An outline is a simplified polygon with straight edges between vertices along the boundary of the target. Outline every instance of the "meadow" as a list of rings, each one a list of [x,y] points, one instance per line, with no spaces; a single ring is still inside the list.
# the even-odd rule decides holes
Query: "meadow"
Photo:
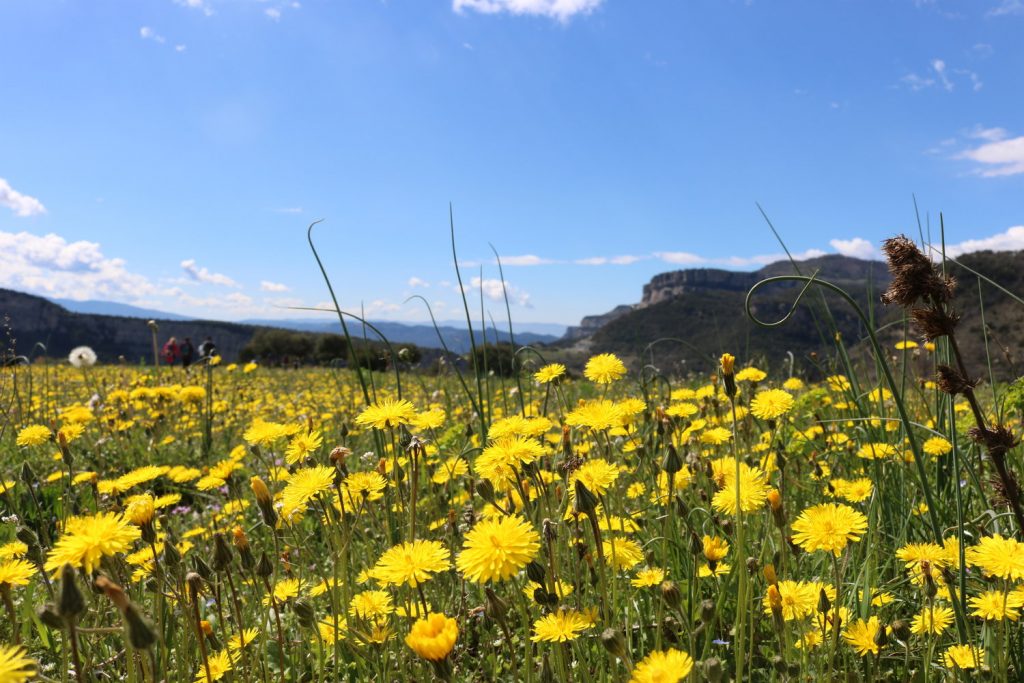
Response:
[[[1024,646],[1019,620],[1024,603],[1024,521],[1017,484],[1024,382],[978,384],[986,359],[960,357],[947,279],[908,240],[885,244],[894,280],[883,300],[906,311],[905,337],[855,364],[840,338],[827,357],[776,366],[707,348],[720,362],[715,374],[676,378],[599,353],[578,373],[528,350],[515,377],[447,364],[437,373],[320,368],[278,369],[209,359],[190,370],[41,360],[5,367],[0,385],[0,594],[0,683],[28,681],[490,681],[892,681],[1022,680]]]

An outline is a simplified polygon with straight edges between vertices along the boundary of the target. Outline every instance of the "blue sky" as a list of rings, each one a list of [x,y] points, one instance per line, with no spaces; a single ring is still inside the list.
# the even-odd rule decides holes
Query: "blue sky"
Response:
[[[502,255],[515,320],[574,324],[583,316],[637,300],[651,275],[680,267],[754,268],[782,252],[755,206],[760,201],[793,252],[876,255],[879,241],[899,231],[917,233],[911,193],[934,225],[944,211],[948,242],[959,250],[1024,248],[1024,3],[1019,0],[740,1],[720,0],[75,0],[3,0],[0,11],[0,286],[65,298],[104,299],[217,318],[309,316],[283,307],[320,304],[328,297],[304,238],[307,223],[323,217],[315,237],[345,308],[399,321],[424,319],[422,303],[402,303],[415,292],[435,303],[438,318],[456,318],[460,309],[448,239],[448,205],[452,202],[463,278],[482,283],[488,307],[502,320],[501,285],[489,243]]]

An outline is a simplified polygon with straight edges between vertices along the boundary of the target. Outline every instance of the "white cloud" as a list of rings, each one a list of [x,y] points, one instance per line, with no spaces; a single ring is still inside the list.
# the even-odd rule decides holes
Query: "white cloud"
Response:
[[[264,11],[265,15],[275,22],[280,21],[282,13],[280,9],[276,8],[266,8]]]
[[[913,90],[918,91],[929,87],[935,84],[935,79],[926,77],[922,77],[915,73],[909,73],[901,78],[901,82],[902,82]]]
[[[630,265],[639,261],[649,258],[644,256],[626,255],[619,255],[610,257],[593,257],[577,259],[572,262],[578,265],[598,266],[610,264],[613,265]]]
[[[931,63],[932,68],[939,78],[942,83],[944,89],[951,92],[954,88],[953,83],[950,81],[946,72],[946,64],[944,60],[940,59],[934,59]]]
[[[990,142],[1000,141],[1006,138],[1008,134],[1004,128],[996,127],[986,128],[978,124],[966,135],[971,138],[984,140]]]
[[[830,240],[830,245],[840,254],[846,256],[863,259],[877,259],[879,256],[879,252],[871,242],[858,236],[848,240],[836,239]]]
[[[4,178],[0,177],[0,205],[8,208],[14,212],[18,217],[28,217],[41,214],[46,213],[46,209],[42,203],[37,199],[14,190]]]
[[[777,253],[773,254],[765,254],[748,257],[733,256],[726,258],[709,259],[710,263],[735,267],[743,267],[762,266],[781,261],[788,261],[790,257],[783,253]],[[791,257],[795,260],[800,261],[823,256],[827,253],[823,250],[811,248],[802,252],[795,252],[791,253]]]
[[[987,16],[993,17],[998,16],[1024,14],[1024,1],[1020,0],[1001,0],[999,4],[988,11]]]
[[[545,265],[555,263],[553,260],[541,257],[531,254],[526,255],[501,257],[500,259],[502,266],[530,266]]]
[[[64,238],[54,234],[39,236],[25,232],[15,233],[0,231],[0,253],[4,253],[4,267],[0,269],[0,286],[26,291],[50,297],[80,300],[95,299],[135,299],[157,293],[158,289],[146,277],[128,271],[122,259],[105,257],[98,243],[85,241],[67,242]]]
[[[503,302],[506,291],[510,303],[525,307],[532,307],[529,294],[520,288],[511,284],[506,280],[502,280],[495,278],[482,278],[474,276],[466,289],[467,298],[481,291],[486,298],[493,301]],[[459,294],[459,286],[455,285],[453,289]]]
[[[205,0],[174,0],[176,4],[203,12],[204,15],[209,16],[213,15],[213,10],[209,3]]]
[[[687,252],[655,252],[654,256],[667,263],[685,265],[694,265],[706,263],[707,259],[698,255]]]
[[[166,39],[160,34],[156,33],[154,29],[148,26],[142,26],[139,31],[140,37],[145,40],[151,40],[158,43],[165,43]]]
[[[409,287],[414,288],[430,288],[430,283],[418,277],[414,276],[410,277],[407,283]]]
[[[303,207],[284,207],[275,210],[280,213],[294,214],[298,214],[303,212]]]
[[[174,47],[175,51],[180,53],[186,51],[187,47],[185,44],[179,44]]]
[[[260,283],[260,287],[261,291],[272,292],[286,292],[290,290],[290,288],[284,284],[263,280]]]
[[[515,15],[525,15],[542,16],[555,19],[561,22],[566,22],[576,14],[588,14],[600,6],[603,0],[452,0],[452,7],[454,11],[461,12],[466,9],[485,14],[509,13]]]
[[[956,244],[946,246],[946,253],[954,258],[966,253],[985,250],[998,251],[1013,251],[1024,250],[1024,225],[1007,228],[1005,232],[979,239],[966,240]]]
[[[239,284],[231,278],[223,274],[211,272],[205,267],[197,267],[195,259],[189,259],[181,262],[180,266],[192,280],[205,283],[210,284],[228,287],[240,288]]]
[[[955,157],[972,161],[979,165],[975,170],[976,174],[986,178],[1014,175],[1024,173],[1024,136],[1013,138],[1006,138],[1006,131],[1000,128],[983,130],[990,137],[981,137],[981,139],[990,140],[974,148],[964,150]]]

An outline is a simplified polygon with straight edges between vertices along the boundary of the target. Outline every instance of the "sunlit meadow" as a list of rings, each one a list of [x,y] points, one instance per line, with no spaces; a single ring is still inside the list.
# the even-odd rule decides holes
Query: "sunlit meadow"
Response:
[[[873,680],[1020,680],[1024,666],[1019,618],[1024,604],[1024,550],[1017,483],[1024,386],[977,384],[985,359],[959,357],[947,282],[907,239],[885,244],[894,280],[883,301],[907,311],[907,337],[856,364],[839,338],[832,353],[794,366],[770,366],[734,355],[736,349],[705,349],[719,361],[715,374],[679,379],[599,353],[577,372],[546,360],[543,350],[519,352],[520,373],[508,377],[451,362],[431,374],[394,360],[392,371],[378,373],[342,368],[274,369],[207,358],[186,373],[179,368],[94,364],[88,353],[7,366],[0,384],[0,594],[0,683],[28,681],[556,681],[597,682]]]

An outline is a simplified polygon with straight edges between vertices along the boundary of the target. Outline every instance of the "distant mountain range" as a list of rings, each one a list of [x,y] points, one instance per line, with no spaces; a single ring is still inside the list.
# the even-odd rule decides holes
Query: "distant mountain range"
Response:
[[[130,362],[152,358],[152,339],[146,320],[155,319],[159,324],[158,340],[161,345],[168,337],[189,338],[196,344],[207,336],[212,336],[222,355],[229,360],[234,360],[258,329],[279,328],[323,334],[341,334],[341,326],[327,314],[320,320],[263,320],[240,323],[189,319],[183,316],[114,302],[62,300],[58,303],[44,298],[11,290],[0,289],[0,316],[7,319],[7,340],[0,340],[0,346],[9,347],[11,339],[15,340],[18,353],[29,354],[37,343],[42,344],[49,356],[63,356],[76,346],[84,344],[93,347],[103,361],[110,362],[123,355]],[[374,325],[393,343],[413,344],[426,349],[440,348],[439,330],[450,351],[462,354],[471,350],[470,335],[465,325],[440,325],[436,331],[433,326],[374,321]],[[543,344],[558,340],[556,335],[524,331],[515,333],[516,344]],[[487,331],[488,340],[508,341],[508,333],[499,329],[496,333],[492,328]],[[362,325],[350,321],[350,334],[362,337]],[[372,341],[378,338],[368,328],[366,336]],[[477,343],[481,343],[481,333],[476,329]]]

